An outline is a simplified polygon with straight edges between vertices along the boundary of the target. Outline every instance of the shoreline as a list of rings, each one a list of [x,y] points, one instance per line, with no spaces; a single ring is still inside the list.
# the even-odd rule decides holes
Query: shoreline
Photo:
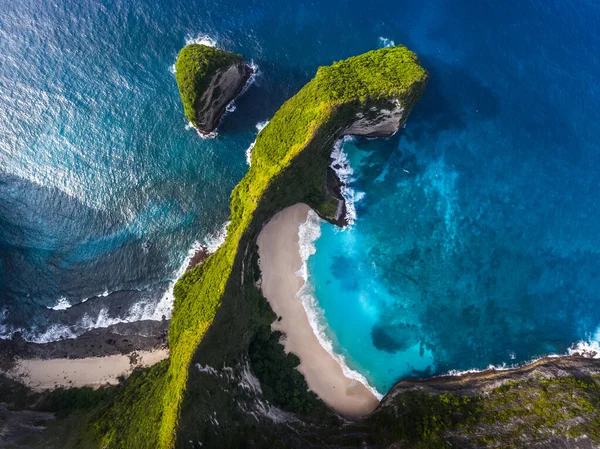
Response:
[[[126,354],[121,354],[98,357],[90,357],[74,359],[66,358],[42,359],[17,359],[11,369],[2,373],[11,379],[22,383],[36,392],[59,388],[82,387],[91,387],[96,388],[107,385],[115,385],[119,383],[119,378],[123,376],[128,377],[136,367],[149,367],[169,357],[169,352],[167,348],[137,351]]]
[[[277,316],[282,318],[272,324],[272,329],[283,333],[282,343],[286,352],[291,352],[300,358],[300,364],[297,369],[304,375],[310,390],[337,412],[347,417],[356,418],[369,414],[378,406],[379,401],[366,385],[356,380],[346,377],[340,364],[320,343],[311,326],[305,310],[297,295],[305,283],[304,279],[296,274],[303,266],[299,243],[299,229],[301,224],[305,223],[310,209],[306,204],[300,203],[280,211],[264,226],[257,240],[260,258],[262,291]]]

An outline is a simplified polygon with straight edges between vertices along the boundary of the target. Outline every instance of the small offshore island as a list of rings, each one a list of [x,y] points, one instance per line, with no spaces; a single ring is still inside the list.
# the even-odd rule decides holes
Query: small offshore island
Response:
[[[175,66],[177,83],[184,108],[184,112],[189,121],[201,134],[208,135],[215,130],[228,104],[240,94],[253,71],[244,61],[241,56],[212,47],[200,44],[190,44],[183,48],[178,55]]]
[[[302,336],[288,335],[291,354],[284,351],[279,330],[289,330],[288,321],[302,317],[288,315],[290,302],[279,301],[282,292],[294,298],[283,282],[300,282],[291,275],[297,264],[293,239],[284,249],[277,239],[287,241],[310,208],[330,222],[344,225],[344,202],[336,187],[339,183],[329,165],[332,146],[344,135],[388,137],[400,129],[427,85],[428,74],[412,51],[400,46],[372,51],[319,69],[315,77],[281,107],[256,139],[249,171],[232,192],[230,224],[224,245],[186,273],[175,285],[175,304],[168,335],[169,357],[149,368],[137,369],[114,388],[57,390],[47,393],[32,393],[7,380],[1,386],[13,410],[32,409],[39,413],[57,412],[58,420],[46,424],[49,434],[61,434],[59,447],[148,449],[246,447],[258,448],[519,447],[597,447],[600,442],[600,361],[579,356],[545,359],[518,369],[400,382],[378,404],[363,385],[343,383],[338,393],[326,393],[327,385],[318,386],[319,368],[292,354]],[[187,117],[203,132],[211,132],[229,101],[237,95],[247,73],[240,58],[191,46],[177,60],[177,77]],[[187,56],[203,58],[206,70],[199,78],[188,78]],[[220,83],[230,71],[236,76],[228,95],[221,97]],[[274,256],[289,257],[291,269],[284,274],[277,269],[282,262]],[[49,438],[29,442],[29,447],[48,447]],[[345,410],[344,395],[360,405]],[[208,98],[224,98],[212,104]],[[281,219],[290,221],[283,230]],[[357,419],[377,406],[373,413]]]

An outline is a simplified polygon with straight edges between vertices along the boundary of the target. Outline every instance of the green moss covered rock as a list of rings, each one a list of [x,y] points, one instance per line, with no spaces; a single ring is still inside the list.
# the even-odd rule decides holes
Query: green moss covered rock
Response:
[[[198,44],[189,44],[180,51],[175,65],[177,82],[184,108],[184,112],[189,121],[202,133],[206,134],[212,132],[217,126],[222,115],[225,111],[227,106],[241,92],[253,70],[245,63],[242,56],[204,45]]]

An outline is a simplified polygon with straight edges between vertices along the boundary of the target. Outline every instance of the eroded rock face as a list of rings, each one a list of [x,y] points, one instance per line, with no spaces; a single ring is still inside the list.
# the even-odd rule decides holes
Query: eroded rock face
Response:
[[[212,132],[217,128],[219,121],[226,109],[227,105],[239,95],[242,91],[252,73],[252,69],[242,61],[216,71],[204,92],[196,103],[195,106],[196,115],[193,124],[200,132],[207,134]]]
[[[392,135],[399,130],[405,121],[408,114],[403,113],[405,110],[399,101],[395,100],[392,109],[383,108],[379,109],[374,106],[368,111],[372,114],[356,113],[357,120],[347,128],[345,134],[369,137],[387,137]]]

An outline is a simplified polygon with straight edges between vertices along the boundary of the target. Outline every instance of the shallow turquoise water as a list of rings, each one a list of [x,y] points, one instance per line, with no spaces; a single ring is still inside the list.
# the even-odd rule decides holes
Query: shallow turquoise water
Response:
[[[509,366],[549,354],[566,353],[580,340],[597,346],[599,339],[600,310],[597,305],[599,264],[593,221],[585,225],[587,218],[598,212],[596,198],[588,196],[597,174],[581,171],[578,181],[569,181],[570,188],[579,187],[581,196],[565,196],[563,189],[553,191],[548,182],[554,180],[546,171],[556,167],[557,161],[547,159],[498,157],[493,162],[481,155],[460,153],[469,144],[458,137],[449,148],[439,151],[435,145],[422,147],[412,120],[402,136],[382,141],[348,140],[343,147],[353,171],[351,185],[357,219],[345,231],[321,221],[311,223],[321,231],[314,244],[316,252],[308,259],[309,289],[322,337],[330,341],[335,352],[344,356],[347,366],[361,374],[381,393],[385,393],[398,379],[447,373],[452,370],[483,369],[490,365]]]

